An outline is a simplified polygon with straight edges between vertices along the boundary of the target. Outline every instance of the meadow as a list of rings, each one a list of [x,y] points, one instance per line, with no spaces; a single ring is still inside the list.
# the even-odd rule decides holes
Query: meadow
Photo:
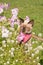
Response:
[[[10,26],[8,21],[3,21],[1,22],[0,23],[0,65],[27,65],[25,64],[30,65],[43,65],[43,42],[39,40],[39,41],[35,39],[32,38],[32,44],[29,43],[29,42],[24,45],[19,46],[17,41],[16,38],[19,32],[17,30],[17,25],[14,25],[13,29],[11,26]],[[43,37],[43,0],[0,0],[0,3],[9,3],[10,5],[9,9],[8,10],[4,10],[4,13],[1,15],[0,16],[6,16],[6,18],[10,18],[11,16],[11,9],[16,8],[20,9],[19,10],[19,14],[18,17],[25,18],[25,16],[29,16],[31,18],[29,19],[34,19],[34,26],[32,31],[34,35],[35,34],[41,37]],[[5,27],[8,32],[8,34],[9,34],[7,38],[3,38],[2,35],[2,27]]]

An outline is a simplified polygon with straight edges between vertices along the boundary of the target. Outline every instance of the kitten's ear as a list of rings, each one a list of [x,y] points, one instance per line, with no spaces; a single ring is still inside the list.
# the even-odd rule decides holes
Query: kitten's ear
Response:
[[[28,24],[32,24],[33,27],[34,25],[34,20],[33,19],[29,21]]]
[[[19,20],[20,26],[23,22],[24,24],[24,19],[23,19],[19,17]]]

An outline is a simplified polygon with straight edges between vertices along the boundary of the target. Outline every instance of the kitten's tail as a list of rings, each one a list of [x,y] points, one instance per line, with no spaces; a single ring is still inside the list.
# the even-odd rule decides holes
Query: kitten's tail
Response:
[[[43,38],[36,35],[32,34],[32,37],[38,40],[43,41]]]

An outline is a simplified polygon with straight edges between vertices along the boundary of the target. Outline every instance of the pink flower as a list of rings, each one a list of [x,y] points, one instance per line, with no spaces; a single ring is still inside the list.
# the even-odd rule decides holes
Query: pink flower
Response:
[[[0,5],[0,8],[4,9],[2,8],[4,8],[4,4],[2,2]]]
[[[3,12],[3,8],[0,7],[0,14],[4,13]]]
[[[12,14],[13,15],[17,16],[18,14],[18,8],[15,8],[11,10]]]
[[[24,39],[25,35],[21,32],[17,37],[17,40],[20,42]]]
[[[10,20],[9,18],[10,26],[13,27],[14,27],[15,21],[16,23],[18,22],[14,20],[18,18],[13,15],[11,18]]]
[[[21,33],[17,36],[17,39],[20,43],[21,41],[25,43],[29,40],[30,40],[31,36],[31,34],[24,34],[23,32],[19,32]]]
[[[5,21],[7,20],[5,16],[0,16],[0,22]]]
[[[10,5],[8,2],[7,4],[5,3],[3,4],[2,2],[0,5],[0,8],[4,9],[5,7],[6,11],[9,7]]]
[[[18,24],[17,19],[18,19],[17,14],[18,16],[18,8],[15,8],[11,10],[12,14],[12,17],[9,19],[11,27],[14,27],[14,24]]]
[[[17,19],[17,16],[13,15],[11,18],[11,21],[15,21],[13,20]]]
[[[14,27],[14,21],[11,21],[10,24],[11,27]]]

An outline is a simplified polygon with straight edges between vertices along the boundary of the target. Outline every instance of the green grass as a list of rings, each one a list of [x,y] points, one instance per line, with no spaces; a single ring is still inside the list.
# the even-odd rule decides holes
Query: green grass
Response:
[[[9,3],[10,3],[10,9],[9,10],[4,12],[4,14],[7,18],[11,17],[11,10],[12,8],[16,8],[16,6],[19,10],[19,14],[18,17],[25,18],[25,16],[29,15],[28,16],[31,18],[29,19],[34,19],[34,23],[33,32],[35,32],[38,36],[38,33],[42,33],[42,38],[43,36],[43,0],[0,0],[0,4],[1,2],[6,3],[4,2]],[[10,37],[7,39],[4,39],[0,38],[0,48],[1,46],[4,50],[5,51],[0,51],[0,54],[4,53],[3,54],[4,56],[0,58],[0,65],[4,65],[4,63],[6,63],[8,61],[11,63],[8,65],[26,65],[26,64],[29,65],[36,65],[38,61],[39,63],[41,58],[42,59],[43,59],[43,52],[42,54],[43,50],[41,53],[41,50],[39,55],[35,56],[36,59],[37,56],[41,57],[40,58],[37,62],[36,60],[36,64],[34,63],[33,62],[33,58],[31,59],[30,64],[29,63],[25,61],[25,60],[32,55],[30,54],[35,52],[33,50],[26,54],[24,54],[24,49],[25,51],[24,46],[20,46],[16,44],[16,38],[17,34],[16,36],[15,31],[16,30],[12,31],[13,33],[12,37]],[[13,46],[15,50],[14,53],[14,57],[11,57],[8,51],[12,48]],[[35,48],[40,45],[42,45],[43,46],[42,44],[43,42],[39,41],[38,40],[38,44],[33,44],[33,48]],[[2,40],[6,40],[7,41],[6,45],[9,45],[5,47],[3,47],[1,43],[2,43]],[[8,40],[9,38],[10,40],[13,39],[14,41],[13,45],[12,42],[8,42]],[[0,25],[4,25],[5,27],[6,23],[4,24],[0,23]],[[10,30],[10,29],[8,26],[7,28]],[[15,61],[18,59],[18,62]],[[22,60],[22,64],[21,62]],[[0,30],[1,30],[1,29],[0,28]],[[17,33],[17,32],[16,31],[16,33]],[[0,33],[0,35],[1,35],[1,34]],[[33,41],[34,41],[34,40],[33,39]],[[35,41],[35,43],[36,43],[36,42]],[[18,48],[18,49],[17,50],[17,48]],[[10,59],[10,60],[9,61],[9,59]],[[29,62],[29,59],[28,60]],[[2,62],[2,63],[1,64],[1,62]],[[14,64],[13,63],[14,61]],[[42,64],[43,64],[43,63],[42,62]],[[7,65],[9,64],[6,64]]]
[[[43,0],[36,0],[38,1],[34,0],[16,0],[18,1],[14,0],[13,1],[11,0],[0,0],[0,2],[2,2],[6,3],[4,2],[8,3],[8,1],[11,5],[11,8],[15,8],[15,7],[19,8],[19,17],[25,18],[24,17],[27,15],[32,19],[36,20],[35,21],[33,32],[34,30],[36,33],[42,32],[40,33],[43,33]],[[5,11],[5,15],[8,17],[11,15],[9,15],[10,11],[7,11],[6,13]],[[7,12],[9,14],[6,15]],[[37,31],[38,32],[36,32],[36,31]]]

